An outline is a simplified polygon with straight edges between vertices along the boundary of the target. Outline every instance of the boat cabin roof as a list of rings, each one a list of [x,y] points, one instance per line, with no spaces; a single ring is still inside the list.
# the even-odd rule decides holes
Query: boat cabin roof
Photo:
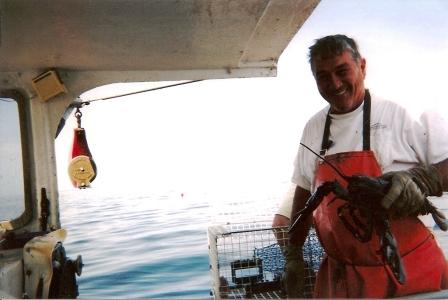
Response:
[[[233,70],[240,70],[232,77],[274,76],[277,60],[293,36],[310,14],[319,1],[283,0],[126,0],[91,1],[67,0],[63,1],[41,0],[2,0],[0,63],[0,72],[13,72],[31,70],[44,70],[52,68],[81,71],[125,71],[132,70],[169,71],[191,71],[187,79],[203,77],[211,78],[222,77],[220,72],[211,73],[212,70],[224,70],[230,77]],[[169,72],[159,76],[164,80],[172,79]],[[203,76],[198,70],[205,70]]]

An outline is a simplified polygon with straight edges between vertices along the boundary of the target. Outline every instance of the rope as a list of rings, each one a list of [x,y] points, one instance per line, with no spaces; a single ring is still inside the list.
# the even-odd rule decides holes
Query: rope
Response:
[[[200,80],[195,80],[179,83],[148,89],[143,90],[139,91],[122,94],[118,95],[101,98],[78,102],[74,103],[73,106],[77,107],[81,107],[88,104],[92,102],[106,100],[108,100],[122,97],[144,93],[159,90],[167,88],[172,87],[189,84],[198,82],[203,81],[202,79]]]

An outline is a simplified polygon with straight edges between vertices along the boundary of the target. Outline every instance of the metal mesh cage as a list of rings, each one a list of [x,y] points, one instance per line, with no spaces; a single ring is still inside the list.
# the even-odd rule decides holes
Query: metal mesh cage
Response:
[[[282,288],[281,279],[285,262],[281,247],[286,243],[288,235],[286,227],[271,228],[267,223],[254,223],[250,224],[239,224],[209,227],[210,266],[212,281],[212,294],[217,299],[267,298],[285,298],[286,296]],[[313,229],[309,235],[304,245],[304,259],[306,266],[306,289],[305,296],[311,297],[314,285],[315,277],[324,253]]]

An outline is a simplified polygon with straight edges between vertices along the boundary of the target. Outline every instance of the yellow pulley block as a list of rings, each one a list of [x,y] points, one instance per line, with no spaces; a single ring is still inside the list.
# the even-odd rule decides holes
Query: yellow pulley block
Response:
[[[90,156],[81,155],[73,158],[69,165],[68,172],[71,179],[74,185],[79,188],[85,188],[89,186],[91,181],[94,179],[96,174]]]

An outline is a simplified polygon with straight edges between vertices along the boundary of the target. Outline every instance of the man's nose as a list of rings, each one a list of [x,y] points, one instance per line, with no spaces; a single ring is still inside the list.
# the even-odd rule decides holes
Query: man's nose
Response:
[[[340,78],[336,75],[332,74],[330,80],[330,84],[333,89],[337,90],[342,86],[342,82]]]

